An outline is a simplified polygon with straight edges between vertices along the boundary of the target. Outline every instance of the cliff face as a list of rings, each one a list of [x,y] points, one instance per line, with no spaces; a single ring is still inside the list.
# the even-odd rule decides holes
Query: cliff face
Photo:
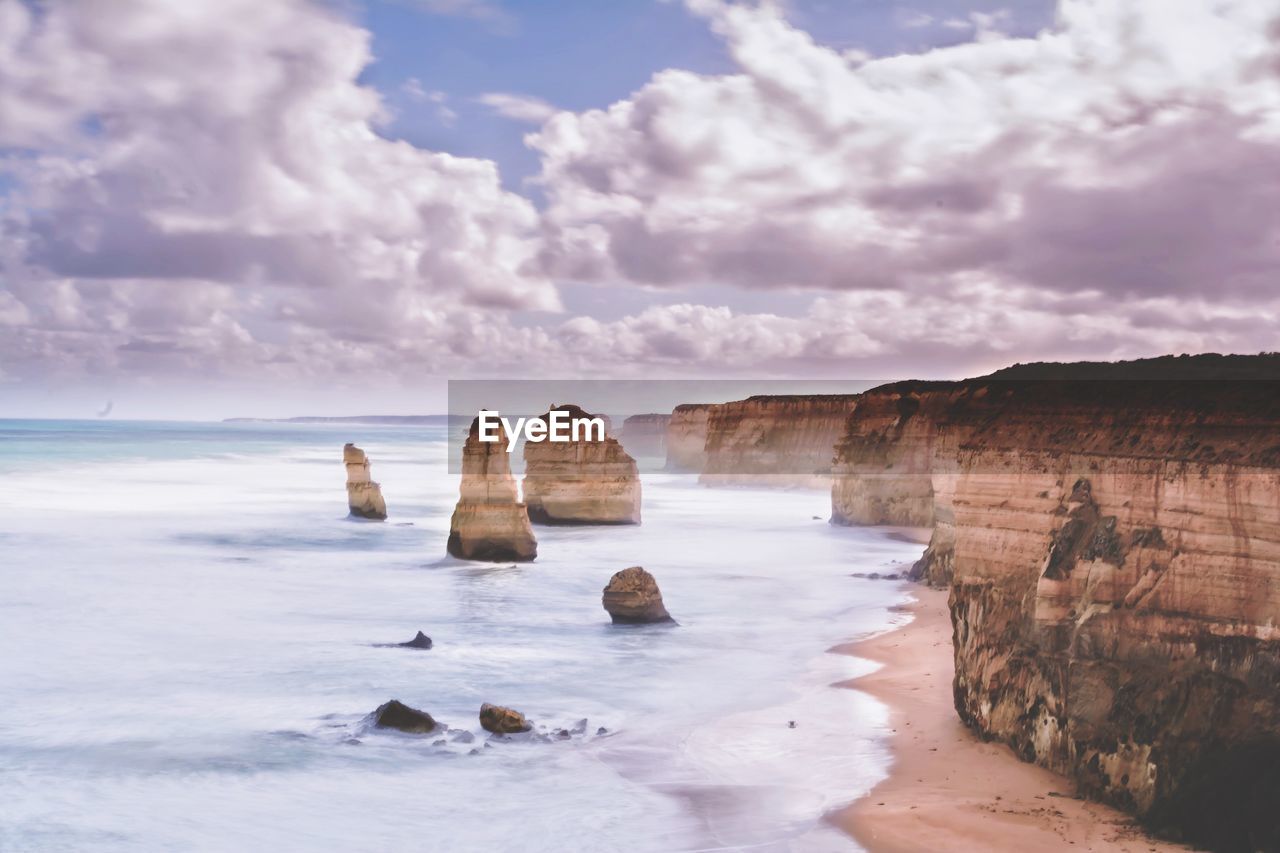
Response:
[[[762,483],[776,485],[829,486],[835,446],[844,433],[846,422],[854,407],[857,395],[795,395],[791,396],[758,396],[712,407],[709,412],[704,462],[700,482],[717,485]]]
[[[639,524],[641,515],[641,486],[636,462],[613,436],[606,435],[602,441],[588,440],[583,435],[580,440],[565,442],[527,442],[523,449],[526,466],[524,493],[530,519],[536,523],[549,524]],[[577,406],[561,405],[551,409],[568,412],[570,418],[593,417]]]
[[[665,457],[667,452],[666,438],[669,425],[672,416],[667,414],[641,414],[627,417],[623,423],[620,439],[623,446],[632,456]]]
[[[533,560],[536,556],[536,542],[525,505],[520,501],[516,482],[511,473],[505,430],[499,427],[498,442],[492,443],[478,440],[478,419],[473,423],[463,448],[461,468],[460,498],[453,513],[447,547],[449,555],[465,559],[496,562]]]
[[[933,583],[950,583],[955,657],[955,703],[962,720],[985,736],[1006,742],[1022,757],[1073,776],[1083,792],[1133,811],[1155,828],[1218,850],[1280,849],[1280,563],[1280,384],[1260,381],[1035,381],[1017,378],[973,380],[912,389],[909,382],[868,393],[883,397],[852,416],[841,465],[844,478],[905,458],[913,469],[928,467],[936,520],[933,539],[921,569]],[[882,520],[885,488],[874,482],[833,488],[833,511],[854,520]],[[902,507],[919,489],[895,484],[888,495]],[[908,418],[893,409],[914,394],[920,404]]]
[[[666,469],[675,472],[701,472],[706,462],[705,450],[708,422],[715,404],[681,404],[674,409],[668,422],[666,437]]]
[[[371,479],[370,463],[364,451],[348,442],[343,449],[344,464],[347,472],[346,486],[348,495],[349,511],[352,516],[369,519],[380,520],[387,518],[386,505],[380,490],[380,485]]]
[[[933,410],[946,396],[940,393],[948,384],[908,382],[866,392],[858,398],[835,450],[832,485],[832,523],[847,525],[878,525],[931,526],[934,522],[932,467],[937,413]]]

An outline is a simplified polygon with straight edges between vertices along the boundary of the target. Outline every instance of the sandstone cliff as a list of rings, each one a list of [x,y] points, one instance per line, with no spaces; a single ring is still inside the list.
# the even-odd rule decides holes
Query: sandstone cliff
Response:
[[[636,457],[665,457],[667,452],[666,438],[671,416],[667,414],[640,414],[627,417],[623,423],[620,441],[628,453]]]
[[[577,440],[565,442],[526,442],[523,449],[525,463],[524,494],[530,520],[544,524],[639,524],[641,519],[641,485],[636,462],[613,436],[606,434],[603,440],[590,440],[583,434]],[[551,411],[565,411],[572,419],[593,417],[578,407],[566,404],[553,406]],[[550,411],[541,417],[544,421],[550,416]]]
[[[666,469],[675,472],[701,473],[706,461],[705,451],[708,421],[715,404],[688,403],[675,406],[668,422],[666,436]]]
[[[705,456],[700,482],[713,485],[755,484],[829,487],[835,445],[844,433],[847,420],[857,400],[856,395],[786,395],[782,396],[756,396],[711,407],[708,416]]]
[[[525,504],[520,501],[516,481],[511,474],[506,432],[499,426],[497,442],[480,442],[478,434],[478,418],[472,424],[462,451],[460,497],[452,517],[447,547],[449,555],[465,559],[498,562],[533,560],[536,556],[536,542]]]
[[[1131,810],[1157,830],[1220,850],[1280,849],[1280,541],[1280,384],[1267,381],[1135,381],[1119,370],[1076,365],[1074,374],[1049,365],[961,383],[903,383],[870,391],[851,419],[839,464],[842,482],[889,464],[908,466],[907,478],[833,487],[833,515],[853,521],[885,521],[888,507],[918,506],[927,469],[935,519],[934,537],[921,569],[934,584],[950,583],[955,657],[955,703],[961,718],[982,735],[1007,742],[1020,756],[1073,776],[1083,792]],[[1095,375],[1102,381],[1036,380],[1036,376]],[[1195,376],[1204,362],[1173,361]],[[1161,367],[1143,363],[1127,375],[1147,375]]]
[[[380,520],[387,518],[386,505],[380,490],[380,485],[371,479],[370,463],[366,454],[352,443],[346,443],[343,449],[343,455],[347,476],[346,484],[350,515],[362,518]]]
[[[938,393],[948,387],[948,383],[905,382],[860,394],[835,450],[832,485],[832,523],[847,525],[896,525],[926,527],[934,524],[932,469],[937,412],[931,411],[944,396]]]

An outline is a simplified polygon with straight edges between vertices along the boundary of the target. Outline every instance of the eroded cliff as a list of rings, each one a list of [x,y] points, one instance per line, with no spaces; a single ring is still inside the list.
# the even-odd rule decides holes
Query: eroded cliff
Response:
[[[709,408],[701,482],[713,485],[754,484],[829,487],[836,444],[844,434],[846,423],[857,399],[856,395],[759,395]]]
[[[712,409],[717,404],[689,403],[679,405],[674,408],[668,422],[666,436],[666,469],[673,472],[698,473],[702,471],[706,460],[705,449],[708,423]]]
[[[1038,380],[1013,370],[1007,376],[912,388],[910,382],[871,391],[849,422],[832,511],[856,522],[889,520],[888,507],[914,506],[923,489],[914,472],[927,468],[935,521],[934,536],[921,569],[934,584],[949,584],[954,637],[956,708],[964,722],[985,736],[1006,742],[1022,757],[1073,776],[1083,792],[1133,811],[1157,830],[1221,851],[1280,848],[1280,596],[1280,384],[1256,380]],[[903,481],[864,475],[900,463],[913,472]],[[1085,371],[1106,378],[1116,370]]]
[[[638,414],[627,417],[624,421],[619,439],[626,451],[634,457],[665,457],[667,452],[667,432],[672,416],[668,414]]]

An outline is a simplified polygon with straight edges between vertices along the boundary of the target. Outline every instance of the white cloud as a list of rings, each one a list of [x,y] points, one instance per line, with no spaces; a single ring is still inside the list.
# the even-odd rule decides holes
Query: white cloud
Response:
[[[0,213],[0,287],[6,292],[0,321],[25,318],[26,357],[44,359],[57,345],[75,349],[96,332],[115,346],[128,328],[142,351],[158,352],[160,339],[174,342],[173,352],[208,354],[216,344],[230,361],[264,351],[253,342],[316,330],[342,341],[378,333],[394,335],[412,307],[433,302],[506,308],[557,308],[556,288],[535,268],[538,216],[530,201],[502,189],[494,163],[428,151],[378,135],[386,110],[377,92],[356,82],[369,57],[368,34],[322,6],[299,0],[189,0],[178,7],[164,0],[31,8],[18,0],[0,0],[0,145],[12,149],[0,166],[14,184]],[[444,108],[443,97],[418,85],[426,99]]]
[[[490,108],[496,113],[504,117],[519,121],[537,124],[543,123],[557,112],[556,108],[542,99],[529,96],[495,92],[483,94],[477,98],[478,102]]]
[[[1067,292],[1096,288],[1118,296],[1191,295],[1208,285],[1235,294],[1270,292],[1270,270],[1280,264],[1280,187],[1273,164],[1280,153],[1280,56],[1276,10],[1254,0],[1063,0],[1056,29],[1029,40],[1000,37],[1001,14],[976,17],[977,43],[856,63],[790,26],[775,7],[688,0],[723,38],[739,70],[722,76],[665,70],[631,96],[604,109],[554,115],[530,140],[543,159],[542,181],[549,198],[543,259],[552,274],[581,281],[618,279],[670,287],[705,280],[750,288],[947,289],[955,274],[979,272],[1007,286]]]

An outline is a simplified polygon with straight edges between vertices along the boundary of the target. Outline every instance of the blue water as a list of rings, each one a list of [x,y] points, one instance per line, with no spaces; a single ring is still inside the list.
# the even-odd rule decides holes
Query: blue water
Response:
[[[822,492],[703,489],[686,477],[645,472],[642,527],[538,528],[539,559],[523,566],[465,563],[443,556],[458,479],[447,472],[443,427],[0,421],[0,850],[109,850],[833,850],[856,849],[821,817],[867,791],[886,771],[885,708],[859,692],[830,686],[871,669],[867,662],[826,652],[834,644],[888,627],[904,592],[897,584],[850,578],[915,558],[921,549],[873,531],[830,527]],[[678,627],[614,628],[600,605],[600,591],[613,572],[637,563],[655,573]],[[348,440],[368,450],[392,515],[384,524],[347,519],[341,447]],[[556,742],[489,740],[476,715],[486,700],[522,709],[542,730],[578,726],[584,733]],[[364,717],[390,697],[428,711],[451,728],[442,738],[372,731]],[[430,652],[383,647],[419,630],[436,640]]]

